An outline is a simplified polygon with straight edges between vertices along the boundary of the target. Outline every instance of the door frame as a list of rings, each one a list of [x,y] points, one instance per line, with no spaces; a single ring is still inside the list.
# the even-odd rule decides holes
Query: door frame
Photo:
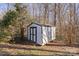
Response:
[[[34,35],[34,34],[31,34],[31,28],[33,32],[33,29],[35,29],[35,42],[36,44],[37,40],[37,27],[30,27],[30,41],[33,42],[34,42],[34,38],[32,41],[31,39],[31,35]]]

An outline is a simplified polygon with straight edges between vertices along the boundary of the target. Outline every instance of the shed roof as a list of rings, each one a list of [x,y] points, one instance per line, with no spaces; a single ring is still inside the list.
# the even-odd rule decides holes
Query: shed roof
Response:
[[[33,22],[26,27],[28,27],[33,24],[39,25],[40,26],[51,27],[53,27],[51,25],[47,24],[42,24]]]

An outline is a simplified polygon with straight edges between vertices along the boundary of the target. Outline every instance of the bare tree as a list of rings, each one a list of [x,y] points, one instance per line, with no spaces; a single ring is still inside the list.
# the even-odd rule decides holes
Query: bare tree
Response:
[[[49,7],[47,3],[42,5],[44,6],[44,24],[46,24],[48,20],[48,7]]]

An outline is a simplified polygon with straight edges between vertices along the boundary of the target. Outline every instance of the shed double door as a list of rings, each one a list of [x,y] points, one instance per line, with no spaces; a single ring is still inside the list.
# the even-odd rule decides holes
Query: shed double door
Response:
[[[35,27],[30,27],[30,41],[35,42],[37,42],[37,28]]]

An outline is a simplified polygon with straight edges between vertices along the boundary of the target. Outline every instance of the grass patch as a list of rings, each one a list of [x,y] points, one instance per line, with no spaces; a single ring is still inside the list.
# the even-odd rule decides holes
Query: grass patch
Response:
[[[66,38],[62,35],[56,35],[56,39],[59,40],[64,40]]]
[[[0,43],[5,42],[5,43],[9,41],[11,37],[9,32],[0,31]]]

